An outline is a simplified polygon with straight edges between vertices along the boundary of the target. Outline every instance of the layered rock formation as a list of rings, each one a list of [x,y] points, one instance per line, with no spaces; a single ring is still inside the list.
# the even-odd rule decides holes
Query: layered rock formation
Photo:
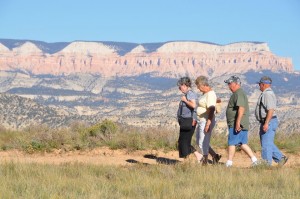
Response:
[[[242,73],[251,70],[258,71],[262,70],[283,71],[293,71],[292,59],[288,58],[279,57],[273,54],[266,43],[256,42],[243,42],[224,45],[219,45],[210,43],[200,42],[182,41],[151,44],[142,44],[107,42],[84,42],[80,41],[69,43],[60,43],[59,47],[55,47],[55,43],[49,44],[43,42],[8,40],[0,40],[0,70],[25,70],[35,74],[51,74],[55,75],[75,73],[87,73],[100,74],[107,77],[114,76],[126,76],[139,75],[145,73],[154,73],[159,76],[172,77],[188,74],[192,76],[200,74],[214,76],[230,73]]]

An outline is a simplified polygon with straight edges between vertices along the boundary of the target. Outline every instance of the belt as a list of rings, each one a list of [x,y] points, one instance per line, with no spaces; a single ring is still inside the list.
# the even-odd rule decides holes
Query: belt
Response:
[[[262,124],[266,123],[265,122],[265,119],[267,118],[263,118],[260,122]],[[271,120],[272,119],[274,119],[278,117],[276,116],[272,116]]]

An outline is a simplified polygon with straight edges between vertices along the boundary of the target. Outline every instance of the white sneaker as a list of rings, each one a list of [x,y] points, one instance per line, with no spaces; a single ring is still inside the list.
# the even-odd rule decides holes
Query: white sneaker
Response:
[[[254,161],[256,162],[252,162],[251,167],[254,167],[260,165],[260,162],[258,161]]]
[[[232,161],[227,161],[226,163],[226,167],[232,167]]]

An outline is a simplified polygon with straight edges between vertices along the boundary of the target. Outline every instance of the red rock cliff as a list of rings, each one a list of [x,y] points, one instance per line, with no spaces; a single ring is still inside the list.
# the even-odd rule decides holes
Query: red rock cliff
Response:
[[[144,73],[153,72],[160,76],[170,76],[174,77],[186,74],[194,76],[201,74],[214,76],[229,73],[238,73],[245,72],[252,69],[256,71],[261,70],[286,71],[288,72],[293,71],[292,59],[288,58],[279,57],[273,54],[266,43],[243,42],[224,45],[225,46],[200,42],[191,42],[183,41],[181,42],[171,42],[163,43],[151,52],[142,44],[135,47],[123,55],[118,54],[120,47],[116,45],[109,45],[99,42],[72,42],[64,48],[57,52],[50,54],[45,52],[35,44],[31,42],[26,42],[21,45],[10,49],[0,42],[0,70],[8,70],[23,69],[31,72],[35,74],[55,74],[53,75],[76,73],[74,72],[91,73],[97,73],[106,76],[119,76],[136,75]]]

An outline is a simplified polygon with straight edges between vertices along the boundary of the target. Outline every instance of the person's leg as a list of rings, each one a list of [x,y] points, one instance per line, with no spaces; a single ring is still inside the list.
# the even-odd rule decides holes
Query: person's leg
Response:
[[[221,158],[223,156],[220,154],[216,153],[213,149],[213,147],[212,149],[210,145],[209,149],[209,153],[212,157],[212,162],[213,164],[217,164]]]
[[[234,128],[228,128],[229,133],[228,136],[228,156],[226,164],[227,168],[228,167],[232,166],[233,162],[233,158],[235,153],[235,145],[238,144],[238,140],[236,134],[234,132]]]
[[[200,126],[199,121],[197,121],[196,130],[195,128],[196,134],[196,141],[197,145],[199,145],[198,142],[199,144],[200,136]],[[196,150],[194,153],[199,163],[202,159],[203,155]]]
[[[196,126],[193,126],[192,130],[190,132],[189,130],[188,137],[188,143],[190,147],[189,148],[189,154],[193,153],[197,150],[192,146],[191,141],[192,143],[192,138],[194,134]]]
[[[190,155],[190,154],[194,153],[196,156],[195,152],[197,151],[195,149],[191,144],[192,137],[194,133],[195,127],[194,127],[189,131],[185,131],[184,133],[185,138],[183,143],[187,160],[190,161],[193,159]]]
[[[188,141],[189,137],[187,135],[187,131],[180,131],[179,137],[178,144],[179,157],[182,158],[186,158],[189,154],[190,149],[190,145],[188,145]]]
[[[233,158],[235,154],[236,147],[234,145],[230,145],[229,147],[228,145],[228,159],[226,163],[227,168],[228,167],[232,166],[233,162]]]
[[[273,160],[277,163],[281,161],[280,160],[285,156],[282,153],[275,144],[274,142],[275,138],[276,130],[278,126],[278,119],[276,118],[277,119],[272,119],[270,122],[269,127],[270,131],[275,132],[273,133],[274,135],[272,143],[272,156]]]
[[[200,135],[203,135],[204,138],[203,139],[202,145],[203,149],[203,155],[206,155],[207,156],[209,152],[210,145],[210,141],[212,132],[212,128],[214,127],[213,122],[208,132],[204,132],[204,128],[203,131],[203,133]],[[206,124],[205,122],[205,124],[204,127]]]
[[[197,150],[195,150],[194,154],[198,162],[200,162],[202,160],[203,156],[204,155],[200,154]]]
[[[197,137],[197,143],[199,147],[201,154],[204,155],[203,142],[205,137],[204,130],[206,122],[204,121],[199,121],[198,123],[197,134],[196,139]]]
[[[268,165],[272,165],[273,155],[273,148],[275,145],[273,144],[275,135],[275,132],[271,130],[270,129],[270,125],[267,132],[264,132],[262,129],[263,125],[261,125],[260,128],[260,133],[261,145],[262,149],[261,154],[262,159],[267,162]],[[281,155],[280,158],[278,159],[281,159]]]
[[[249,147],[247,143],[248,143],[248,130],[243,130],[238,133],[241,145],[242,146],[240,146],[243,151],[249,156],[251,160],[253,165],[257,165],[258,164],[257,159],[250,147]]]
[[[228,160],[233,161],[233,156],[234,158],[236,147],[233,145],[229,146],[228,147]]]
[[[214,152],[210,146],[210,141],[212,133],[212,131],[215,125],[215,120],[213,119],[212,121],[208,132],[204,132],[203,135],[204,133],[203,148],[203,156],[204,154],[203,159],[204,157],[203,162],[203,164],[207,164],[208,162],[208,158],[209,150],[213,151]],[[206,126],[206,121],[205,124]]]
[[[250,147],[246,144],[242,144],[241,147],[242,150],[251,158],[255,157],[254,153],[253,152]]]
[[[222,156],[221,155],[216,153],[212,147],[210,145],[210,141],[212,133],[213,127],[214,129],[216,122],[214,118],[212,125],[211,126],[209,140],[209,144],[208,155],[209,153],[212,157],[213,164],[214,164],[218,163]]]
[[[216,154],[217,156],[217,154],[211,146],[209,146],[209,153],[213,158]]]

